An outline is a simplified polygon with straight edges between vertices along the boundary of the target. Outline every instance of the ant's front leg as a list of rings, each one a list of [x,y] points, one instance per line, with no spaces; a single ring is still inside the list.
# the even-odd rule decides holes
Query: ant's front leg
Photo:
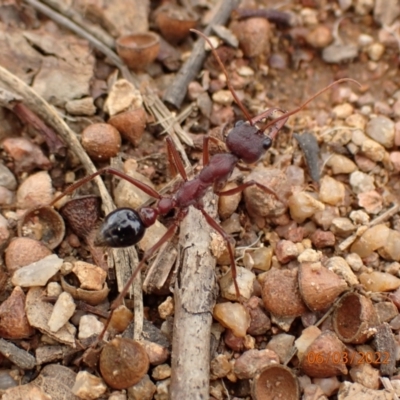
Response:
[[[145,193],[154,198],[160,200],[162,196],[156,191],[152,188],[146,184],[112,167],[104,167],[96,172],[85,177],[71,185],[61,194],[54,199],[50,204],[52,206],[65,196],[71,193],[78,188],[94,179],[96,177],[104,173],[107,173],[116,176],[129,182],[140,189]]]

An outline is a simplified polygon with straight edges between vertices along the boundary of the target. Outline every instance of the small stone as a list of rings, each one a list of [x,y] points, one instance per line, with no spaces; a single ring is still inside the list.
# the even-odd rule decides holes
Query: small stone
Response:
[[[387,240],[383,246],[383,247],[378,250],[379,253],[384,259],[392,261],[400,261],[400,245],[399,247],[400,239],[400,232],[397,231],[390,228],[389,233]]]
[[[213,101],[224,106],[230,106],[234,100],[233,97],[232,93],[228,90],[220,90],[214,93],[213,93],[212,97]]]
[[[357,169],[357,167],[355,163],[347,157],[339,154],[333,154],[328,160],[326,164],[326,165],[332,169],[332,173],[336,175],[337,174],[349,174],[353,172]]]
[[[360,147],[361,145],[362,147],[363,142],[368,139],[363,130],[359,129],[357,129],[352,131],[352,137],[351,139],[354,144]]]
[[[17,182],[15,177],[13,174],[4,164],[0,163],[0,186],[2,186],[12,191],[14,191],[17,187]]]
[[[400,146],[400,121],[397,121],[395,125],[395,137],[394,142],[395,140],[395,146]]]
[[[359,50],[358,46],[351,44],[340,44],[334,43],[324,48],[322,52],[322,57],[325,62],[330,63],[337,64],[345,62],[353,59],[357,57]]]
[[[384,45],[378,42],[374,43],[372,43],[367,49],[367,54],[370,59],[374,61],[379,61],[383,55],[385,51],[385,49]]]
[[[249,299],[253,291],[254,281],[256,277],[254,273],[250,271],[245,268],[236,266],[237,273],[236,282],[237,282],[241,296],[246,299]],[[219,280],[219,283],[222,297],[229,300],[236,300],[236,293],[232,277],[231,269]]]
[[[348,381],[344,381],[341,385],[339,389],[338,395],[338,400],[354,400],[358,399],[367,400],[392,400],[393,398],[392,394],[388,391],[384,390],[373,390],[366,387],[358,383],[352,383]]]
[[[331,43],[333,39],[333,36],[331,30],[325,25],[319,25],[316,27],[307,34],[305,38],[306,42],[311,46],[315,48],[320,49],[325,47]]]
[[[349,370],[349,374],[353,381],[361,384],[365,387],[372,389],[378,389],[380,385],[380,372],[367,363],[362,363],[364,364],[354,366]]]
[[[345,188],[342,183],[327,175],[325,175],[321,180],[320,184],[319,199],[323,202],[335,206],[343,203],[345,195]]]
[[[2,186],[0,186],[0,206],[8,206],[12,205],[15,201],[15,193]]]
[[[352,234],[356,229],[356,227],[351,221],[349,218],[340,217],[332,219],[332,224],[330,228],[331,232],[332,232],[337,235],[345,238]]]
[[[374,271],[370,273],[362,273],[359,277],[360,282],[362,283],[367,291],[378,292],[388,292],[396,289],[400,287],[400,279],[390,274],[383,272],[378,271]]]
[[[325,396],[329,397],[333,395],[337,392],[339,388],[341,383],[336,376],[332,376],[334,377],[324,378],[314,378],[313,380],[314,384],[318,386],[322,391]]]
[[[3,249],[10,237],[10,233],[8,223],[8,222],[0,213],[0,249]]]
[[[71,295],[66,292],[62,292],[58,298],[54,306],[52,313],[48,322],[49,327],[52,332],[56,332],[64,326],[67,321],[71,318],[75,311],[76,305]]]
[[[360,171],[354,171],[350,176],[350,184],[352,188],[353,191],[357,194],[359,193],[371,191],[375,189],[374,181],[374,177],[364,173]]]
[[[354,5],[356,14],[363,16],[364,16],[370,13],[373,9],[374,5],[374,1],[372,0],[355,0],[355,4]]]
[[[348,264],[344,258],[340,257],[330,257],[325,265],[328,269],[334,272],[345,280],[350,286],[357,285],[359,282],[357,276],[353,272]]]
[[[354,109],[352,105],[348,103],[345,103],[338,105],[333,108],[332,112],[335,117],[339,119],[345,119],[351,115],[353,113]]]
[[[380,162],[385,158],[386,152],[384,147],[375,141],[370,139],[366,139],[362,144],[361,146],[361,150],[364,155],[373,161],[378,162]]]
[[[53,198],[53,190],[50,176],[47,171],[42,171],[31,175],[20,185],[17,191],[17,207],[23,209],[27,209],[35,207],[39,205],[45,204],[49,204]]]
[[[389,158],[393,165],[394,169],[398,172],[400,171],[400,152],[398,151],[393,151],[395,152],[391,152]]]
[[[211,374],[211,379],[213,380],[223,378],[227,376],[231,371],[232,370],[232,366],[228,358],[225,354],[218,354],[211,362],[211,366],[210,370]]]
[[[266,347],[267,349],[271,350],[279,356],[280,362],[281,364],[285,364],[292,353],[295,337],[295,336],[283,333],[281,333],[276,335],[272,336]]]
[[[61,285],[57,282],[49,282],[47,286],[47,296],[52,297],[57,297],[62,293],[62,289]]]
[[[131,107],[131,108],[136,109],[142,106],[143,100],[139,90],[134,87],[131,83],[124,79],[118,79],[114,84],[110,90],[106,101],[104,105],[104,111],[108,113],[111,116],[117,114],[126,110]]]
[[[231,216],[236,210],[241,200],[241,193],[239,193],[229,196],[220,196],[218,200],[218,210],[220,217],[224,220]],[[223,191],[231,190],[239,186],[233,182],[229,182],[224,187],[222,190]]]
[[[250,315],[251,320],[249,328],[247,330],[248,335],[256,336],[265,334],[271,327],[271,322],[264,309],[262,306],[262,302],[260,298],[253,296],[249,300],[245,305]]]
[[[171,367],[167,364],[162,364],[155,367],[152,372],[152,377],[156,380],[163,380],[170,377],[171,375]]]
[[[135,385],[127,389],[129,400],[152,400],[153,396],[156,391],[156,386],[151,380],[148,375],[145,375],[140,382],[139,382]]]
[[[166,300],[158,306],[158,310],[159,314],[162,319],[166,319],[168,317],[173,315],[174,311],[174,302],[172,297],[170,296],[168,296]]]
[[[68,113],[72,115],[84,115],[91,116],[95,114],[96,112],[96,108],[93,102],[93,98],[91,97],[88,97],[84,98],[71,100],[66,103],[65,107]]]
[[[240,379],[251,379],[265,367],[271,363],[275,363],[279,364],[279,356],[273,351],[268,349],[260,350],[254,350],[245,351],[235,362],[234,367],[234,372],[236,376]]]
[[[384,26],[382,27],[387,27],[393,24],[400,14],[400,9],[399,4],[397,0],[376,0],[374,5],[374,9],[373,13],[374,19],[378,24]]]
[[[141,343],[145,350],[148,356],[150,364],[153,365],[159,365],[165,363],[168,358],[170,355],[170,353],[167,348],[157,343],[148,341],[146,340],[142,340]]]
[[[354,272],[356,272],[360,271],[363,266],[364,265],[360,256],[356,253],[351,253],[346,255],[345,259],[348,264]]]
[[[316,262],[321,261],[322,256],[321,252],[314,250],[310,248],[308,248],[305,250],[298,256],[297,261],[300,263],[308,262],[312,263]]]
[[[156,393],[154,396],[154,400],[169,400],[170,398],[169,393],[170,379],[168,379],[161,381],[157,382],[156,387]]]
[[[286,240],[282,240],[277,243],[275,250],[275,254],[277,258],[280,263],[285,264],[295,259],[296,259],[299,254],[299,251],[295,243]]]
[[[45,286],[49,279],[55,275],[60,269],[64,260],[53,254],[38,261],[16,270],[12,278],[12,284],[15,286],[27,287],[40,286]]]
[[[354,113],[354,114],[351,115],[347,117],[345,121],[347,125],[351,126],[349,127],[357,128],[363,131],[364,130],[366,125],[366,121],[363,115]]]
[[[324,231],[317,229],[311,236],[311,240],[314,245],[317,249],[319,249],[327,247],[333,247],[335,244],[335,236],[332,232],[328,231]]]
[[[126,396],[125,392],[115,392],[111,393],[108,399],[109,400],[127,400],[127,394]]]
[[[76,261],[73,263],[73,267],[72,271],[77,277],[80,282],[80,288],[88,290],[101,290],[107,277],[106,271],[98,266],[81,261]]]
[[[365,226],[369,224],[370,218],[368,214],[365,211],[361,210],[354,210],[356,211],[352,211],[349,216],[350,218],[353,222],[354,223],[358,225],[363,225]]]
[[[361,237],[356,240],[351,247],[351,252],[357,253],[361,258],[365,258],[371,255],[375,251],[383,247],[387,242],[389,237],[390,229],[384,224],[379,224],[367,229],[361,236]]]
[[[382,210],[383,206],[383,200],[382,196],[376,191],[374,190],[368,192],[360,193],[357,195],[358,201],[358,205],[363,208],[364,208],[367,213],[372,214],[377,214]]]
[[[253,268],[258,270],[267,271],[271,268],[272,258],[273,254],[273,250],[272,247],[261,247],[251,252],[251,256],[253,261]]]
[[[79,323],[79,329],[78,338],[82,340],[85,339],[89,338],[95,335],[99,335],[102,331],[104,327],[104,324],[98,320],[95,316],[91,315],[83,315],[80,320]]]
[[[240,337],[244,337],[250,325],[250,316],[245,307],[241,304],[237,303],[226,302],[224,303],[218,303],[214,308],[213,313],[213,317],[223,326],[232,330],[235,336]]]
[[[83,400],[93,400],[97,399],[103,395],[107,390],[107,386],[102,379],[85,371],[81,371],[77,373],[75,383],[71,390],[73,394],[77,396]]]
[[[388,301],[384,302],[381,302],[374,304],[374,307],[378,316],[380,323],[388,322],[399,315],[399,312],[397,308],[392,302]]]
[[[392,148],[394,143],[395,125],[393,121],[387,117],[383,116],[379,116],[371,119],[368,123],[366,129],[366,133],[368,136],[388,149]]]
[[[314,214],[313,219],[317,225],[322,226],[323,230],[327,230],[331,226],[333,219],[339,216],[339,208],[327,205],[324,210],[318,211]]]
[[[308,218],[314,215],[318,211],[322,211],[325,207],[323,203],[317,200],[309,194],[305,192],[300,192],[291,196],[288,200],[288,204],[290,212],[291,217],[298,223],[302,223]]]

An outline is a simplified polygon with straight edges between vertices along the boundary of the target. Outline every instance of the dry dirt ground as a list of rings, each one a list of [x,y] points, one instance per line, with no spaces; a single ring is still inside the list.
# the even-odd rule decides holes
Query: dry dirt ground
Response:
[[[0,388],[2,399],[298,399],[399,399],[400,393],[398,362],[400,358],[400,222],[399,218],[400,126],[400,79],[398,74],[400,39],[400,3],[395,0],[369,0],[229,1],[205,0],[159,1],[9,1],[0,1],[0,285]],[[204,199],[205,209],[231,237],[241,298],[237,300],[226,243],[195,209],[180,223],[178,233],[157,252],[150,251],[173,224],[178,213],[169,212],[151,226],[137,246],[113,250],[97,235],[101,222],[115,207],[154,207],[153,189],[169,197],[182,184],[170,162],[165,137],[171,138],[190,180],[202,170],[203,139],[211,135],[210,155],[227,152],[224,141],[236,121],[255,118],[273,106],[275,118],[296,109],[336,80],[341,80],[288,118],[264,156],[254,164],[238,163],[227,185],[227,191],[252,180],[273,190],[275,194],[253,186],[231,196],[217,197],[210,192]],[[117,38],[156,31],[158,42],[130,58],[115,46]],[[65,193],[67,187],[99,169],[110,166],[126,173],[135,181],[152,187],[147,192],[108,173]],[[212,54],[190,27],[206,32],[227,70],[226,77]],[[128,289],[123,306],[118,296],[137,267],[142,268]],[[240,103],[234,100],[227,79]],[[257,121],[265,128],[267,122],[260,117]]]

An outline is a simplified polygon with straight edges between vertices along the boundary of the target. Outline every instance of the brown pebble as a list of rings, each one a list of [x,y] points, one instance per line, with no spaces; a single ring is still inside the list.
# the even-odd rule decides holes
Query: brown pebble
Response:
[[[297,257],[299,253],[297,246],[293,242],[286,240],[282,240],[277,243],[275,250],[276,257],[277,257],[279,262],[285,264],[297,258]]]
[[[311,236],[310,238],[312,242],[317,249],[320,249],[326,247],[331,247],[335,245],[335,236],[332,232],[328,231],[324,231],[319,229],[317,229]]]

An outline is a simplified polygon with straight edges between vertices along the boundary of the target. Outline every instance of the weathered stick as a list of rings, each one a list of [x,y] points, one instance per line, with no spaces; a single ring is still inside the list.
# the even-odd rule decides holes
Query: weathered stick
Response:
[[[180,233],[180,241],[182,256],[181,269],[177,276],[174,294],[175,304],[175,311],[172,350],[172,371],[170,393],[170,399],[209,399],[210,361],[210,345],[212,314],[217,294],[217,288],[215,274],[215,258],[211,255],[209,246],[211,229],[200,212],[191,207],[188,215],[181,224]],[[204,199],[207,212],[215,217],[215,206],[211,206],[211,201],[214,196],[211,192]]]

